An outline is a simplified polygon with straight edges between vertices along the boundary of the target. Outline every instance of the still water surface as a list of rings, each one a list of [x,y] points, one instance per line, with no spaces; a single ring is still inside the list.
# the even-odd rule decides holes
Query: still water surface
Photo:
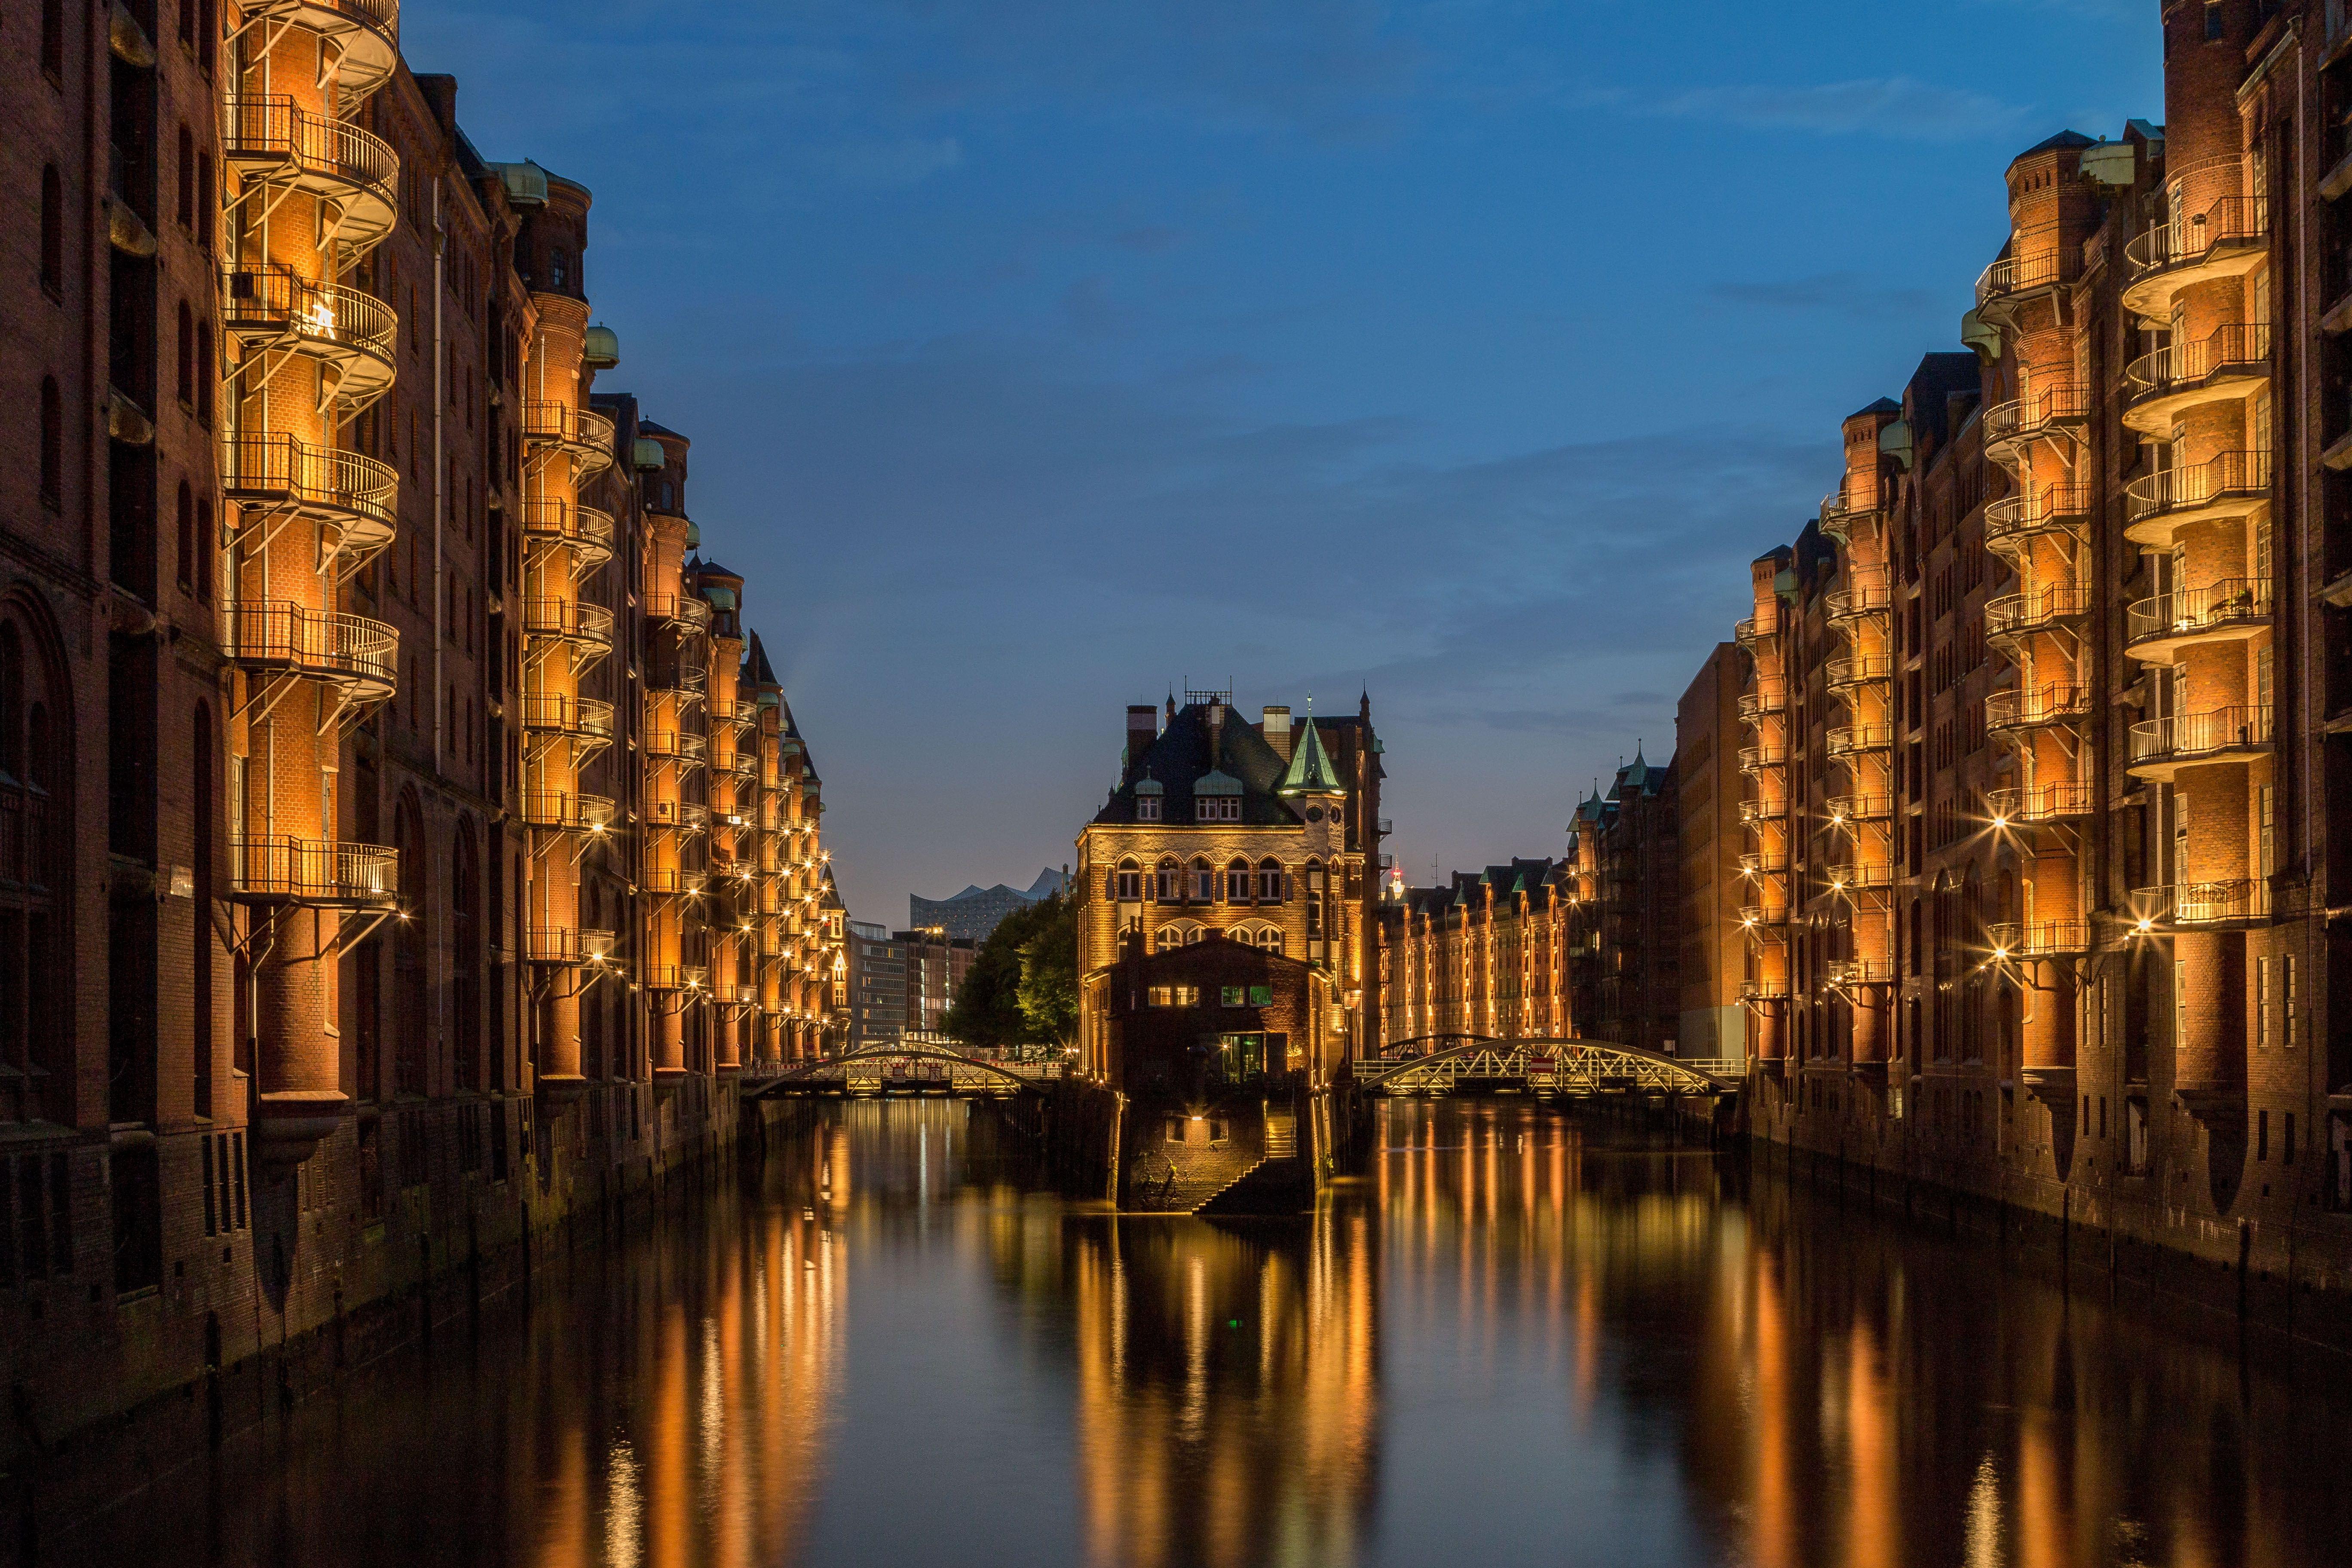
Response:
[[[300,1407],[284,1427],[247,1435],[51,1548],[46,1561],[141,1563],[583,1564],[2345,1564],[2352,1560],[2352,1407],[2326,1371],[2168,1328],[2163,1314],[2005,1269],[1996,1249],[1863,1216],[1698,1152],[1663,1151],[1520,1102],[1391,1105],[1373,1173],[1331,1192],[1311,1221],[1232,1223],[1123,1219],[1026,1190],[982,1150],[958,1104],[854,1103],[712,1205],[582,1263],[530,1305]]]

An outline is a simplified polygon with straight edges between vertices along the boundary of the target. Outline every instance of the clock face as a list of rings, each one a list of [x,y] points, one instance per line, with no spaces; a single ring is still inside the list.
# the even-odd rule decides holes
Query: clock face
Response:
[[[1310,822],[1320,822],[1324,816],[1323,810],[1318,806],[1310,806],[1306,813],[1307,820]]]

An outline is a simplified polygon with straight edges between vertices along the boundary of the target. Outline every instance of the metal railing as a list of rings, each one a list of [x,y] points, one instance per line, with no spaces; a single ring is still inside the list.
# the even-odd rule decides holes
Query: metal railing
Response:
[[[1743,875],[1779,875],[1787,869],[1790,858],[1785,847],[1744,853],[1738,858]]]
[[[524,696],[524,724],[527,731],[579,735],[609,741],[614,733],[614,708],[609,700],[572,696],[562,692],[527,692]]]
[[[680,593],[647,594],[645,602],[645,614],[648,619],[677,622],[694,631],[707,631],[712,622],[712,608],[709,602],[695,595]]]
[[[363,617],[311,610],[290,601],[242,601],[224,607],[226,650],[237,664],[285,669],[307,677],[393,688],[398,678],[398,631],[389,625]]]
[[[1776,821],[1785,816],[1788,806],[1786,800],[1753,798],[1745,798],[1739,804],[1739,814],[1743,822],[1759,823]]]
[[[610,957],[615,940],[614,931],[569,928],[533,928],[526,931],[524,951],[527,962],[568,964],[604,961]]]
[[[602,548],[609,552],[614,541],[615,523],[611,514],[595,508],[560,500],[532,500],[523,503],[522,519],[526,538]]]
[[[2082,921],[2041,921],[2033,922],[1995,922],[1986,926],[1986,939],[1994,961],[2065,956],[2088,952],[2090,944],[2088,925]]]
[[[1749,1002],[1784,1000],[1790,995],[1790,981],[1785,977],[1756,977],[1743,980],[1741,989],[1743,1000]]]
[[[1827,797],[1823,803],[1832,824],[1847,821],[1868,821],[1892,817],[1895,799],[1890,792],[1864,792]]]
[[[522,799],[522,819],[531,826],[562,830],[601,833],[606,830],[616,816],[616,805],[610,797],[563,791],[525,791]]]
[[[2158,350],[2134,359],[2126,368],[2127,393],[2133,403],[2165,395],[2201,384],[2225,369],[2267,366],[2272,349],[2272,329],[2268,323],[2230,323],[2218,328],[2203,339]]]
[[[1752,616],[1738,621],[1735,626],[1735,639],[1740,647],[1752,652],[1756,644],[1778,637],[1780,629],[1777,618],[1764,620]]]
[[[400,159],[386,142],[348,121],[303,110],[290,96],[231,94],[224,97],[219,122],[223,153],[233,162],[267,162],[292,165],[305,174],[326,177],[370,195],[387,208],[395,208]]]
[[[707,738],[699,732],[686,730],[649,728],[644,735],[644,748],[649,755],[667,758],[684,763],[699,765],[706,760],[708,752]]]
[[[592,471],[611,465],[615,435],[612,421],[601,414],[556,400],[536,400],[524,403],[521,423],[526,440],[536,445],[556,445],[564,447]]]
[[[1979,276],[1975,288],[1975,300],[1979,308],[2005,297],[2072,281],[2077,270],[2078,248],[2055,242],[2048,252],[2002,258],[1987,267]]]
[[[1753,722],[1765,715],[1784,711],[1788,705],[1788,689],[1786,683],[1779,679],[1764,679],[1758,682],[1755,689],[1740,695],[1737,709],[1744,721]]]
[[[614,613],[602,605],[544,595],[525,600],[524,631],[530,637],[568,641],[609,651],[614,640]]]
[[[1788,753],[1786,744],[1777,742],[1756,743],[1741,747],[1738,752],[1738,764],[1743,771],[1752,772],[1763,767],[1782,765],[1788,761]]]
[[[1827,731],[1827,751],[1832,757],[1840,757],[1889,750],[1893,743],[1892,727],[1885,724],[1851,724],[1831,727]]]
[[[1868,889],[1890,887],[1894,879],[1894,867],[1887,861],[1858,861],[1836,866],[1830,868],[1830,889],[1834,893],[1856,889]]]
[[[2081,486],[2050,486],[2034,494],[2008,496],[1987,504],[1984,516],[1984,537],[1988,547],[1998,548],[2002,544],[2052,531],[2076,528],[2086,519],[2095,503],[2091,489]]]
[[[1740,924],[1745,929],[1766,929],[1785,925],[1790,918],[1790,910],[1786,904],[1759,904],[1741,905],[1740,911]]]
[[[231,888],[241,897],[326,904],[377,905],[393,903],[398,896],[398,854],[395,848],[373,845],[303,838],[286,835],[238,836],[231,838]]]
[[[2081,721],[2090,712],[2089,689],[2081,685],[2047,685],[2039,689],[1995,691],[1985,698],[1985,728],[1995,732]]]
[[[1874,478],[1858,479],[1850,475],[1840,486],[1824,496],[1821,501],[1818,514],[1824,531],[1842,537],[1855,519],[1875,515],[1881,506],[1880,486]]]
[[[2009,786],[1988,792],[1985,801],[1997,826],[2011,822],[2033,823],[2085,816],[2095,813],[2095,800],[2094,786],[2087,783],[2059,782],[2023,786]]]
[[[226,329],[240,335],[292,334],[310,342],[340,345],[390,362],[396,346],[398,317],[392,306],[355,288],[308,282],[281,263],[224,269],[220,278],[222,321]]]
[[[399,8],[398,0],[250,0],[240,8],[247,18],[275,18],[298,16],[304,12],[326,11],[352,18],[383,35],[389,41],[397,42]]]
[[[1987,445],[2031,438],[2050,428],[2081,422],[2088,418],[2093,405],[2090,391],[2080,385],[2067,384],[2042,390],[1994,406],[1984,416],[1984,437]]]
[[[2130,761],[2135,763],[2164,760],[2176,760],[2268,747],[2272,739],[2272,716],[2270,709],[2242,704],[2200,713],[2181,714],[2133,723],[2129,736]]]
[[[283,500],[306,508],[349,514],[387,531],[394,529],[399,480],[393,468],[358,453],[310,446],[289,435],[243,433],[224,437],[221,449],[223,490],[234,499]]]
[[[2157,271],[2201,262],[2220,247],[2263,243],[2268,227],[2267,198],[2259,195],[2221,197],[2201,212],[2150,227],[2126,246],[2125,255],[2128,275],[2136,281]]]
[[[2235,450],[2220,453],[2204,463],[2163,470],[2132,479],[2124,487],[2126,513],[2134,521],[2199,508],[2231,495],[2253,496],[2268,490],[2273,483],[2273,454],[2266,450]]]
[[[2023,635],[2037,628],[2082,618],[2089,614],[2091,595],[2088,586],[2063,582],[1994,599],[1986,604],[1984,614],[1985,634],[1990,637]]]
[[[1889,959],[1858,957],[1831,961],[1827,966],[1827,979],[1832,986],[1844,987],[1891,984],[1896,978],[1894,962]]]
[[[1827,616],[1832,623],[1885,613],[1890,604],[1891,584],[1888,569],[1883,564],[1853,568],[1849,574],[1846,585],[1825,595],[1824,605]]]
[[[2267,919],[2271,912],[2271,889],[2267,879],[2238,879],[2179,884],[2169,890],[2169,915],[2174,926],[2199,926]]]
[[[1830,660],[1826,667],[1826,684],[1832,690],[1886,681],[1892,677],[1893,664],[1891,657],[1884,655],[1864,655]]]
[[[2272,584],[2266,579],[2231,578],[2199,589],[2182,590],[2137,601],[2128,606],[2126,643],[2132,645],[2198,636],[2268,622],[2272,615]]]

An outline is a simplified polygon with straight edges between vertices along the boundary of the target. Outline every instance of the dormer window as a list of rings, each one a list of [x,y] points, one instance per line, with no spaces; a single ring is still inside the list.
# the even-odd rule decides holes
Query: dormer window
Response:
[[[1196,820],[1202,822],[1238,822],[1241,816],[1239,798],[1227,796],[1202,798],[1196,801]]]
[[[1161,820],[1161,801],[1160,797],[1139,795],[1136,801],[1136,817],[1139,822],[1156,822]]]

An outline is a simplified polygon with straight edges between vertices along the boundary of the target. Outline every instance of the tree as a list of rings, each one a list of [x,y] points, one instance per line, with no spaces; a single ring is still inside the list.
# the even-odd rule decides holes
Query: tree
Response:
[[[966,1044],[997,1048],[1066,1042],[1074,1036],[1076,1010],[1075,901],[1058,895],[1006,916],[982,943],[943,1022],[947,1032]]]
[[[1034,929],[1020,948],[1020,976],[1017,997],[1029,1038],[1035,1043],[1066,1045],[1074,1042],[1078,1008],[1076,962],[1076,901],[1057,892],[1034,907]]]

